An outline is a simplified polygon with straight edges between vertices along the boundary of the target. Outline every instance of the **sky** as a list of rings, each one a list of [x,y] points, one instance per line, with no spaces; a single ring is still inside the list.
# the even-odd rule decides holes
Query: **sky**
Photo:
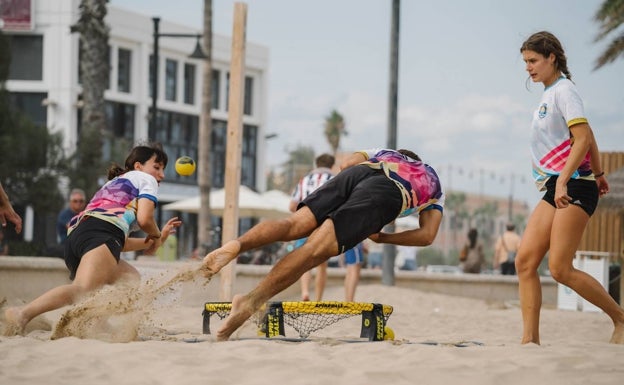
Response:
[[[532,206],[542,197],[532,182],[528,147],[531,116],[540,99],[544,86],[528,82],[519,47],[530,34],[544,29],[554,33],[562,42],[568,58],[568,67],[585,103],[585,112],[593,129],[601,151],[624,151],[624,58],[593,71],[594,63],[608,42],[594,42],[599,26],[592,18],[602,2],[595,0],[527,0],[523,1],[477,0],[403,0],[400,7],[397,147],[412,149],[437,170],[446,188],[500,197],[512,196]],[[346,151],[387,146],[390,52],[391,0],[248,0],[247,5],[246,41],[269,47],[269,68],[267,133],[277,133],[277,137],[268,141],[268,165],[274,167],[285,161],[289,151],[301,145],[312,146],[317,154],[331,150],[322,132],[325,118],[334,108],[345,117],[347,135],[341,139],[340,151]],[[109,4],[201,29],[203,6],[202,0],[111,0]],[[235,1],[213,0],[213,33],[231,37]]]

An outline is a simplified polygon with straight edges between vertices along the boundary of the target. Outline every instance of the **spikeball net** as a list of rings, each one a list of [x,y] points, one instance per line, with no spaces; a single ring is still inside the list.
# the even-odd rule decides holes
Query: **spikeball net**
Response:
[[[392,306],[374,303],[327,301],[295,301],[293,302],[269,302],[252,318],[262,333],[268,338],[281,336],[285,337],[285,325],[289,325],[298,332],[300,337],[304,339],[314,332],[322,329],[344,319],[356,316],[361,316],[361,338],[366,338],[370,341],[381,341],[388,338],[386,324],[393,311]],[[231,302],[206,302],[203,312],[203,334],[210,334],[210,322],[211,316],[216,314],[221,320],[229,315],[232,307]]]

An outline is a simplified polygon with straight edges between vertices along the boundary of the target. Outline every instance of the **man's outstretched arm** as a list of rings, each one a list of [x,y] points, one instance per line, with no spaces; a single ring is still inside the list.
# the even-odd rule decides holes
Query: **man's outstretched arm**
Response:
[[[419,220],[420,228],[396,233],[386,233],[382,232],[374,234],[369,237],[372,241],[379,243],[387,243],[408,246],[428,246],[435,240],[442,218],[442,211],[435,209],[432,209],[419,213]]]

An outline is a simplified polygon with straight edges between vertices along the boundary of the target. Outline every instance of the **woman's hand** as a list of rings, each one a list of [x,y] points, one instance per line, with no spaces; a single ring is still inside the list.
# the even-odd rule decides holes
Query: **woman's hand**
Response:
[[[609,185],[607,180],[603,173],[601,176],[596,178],[596,182],[598,187],[599,195],[601,197],[605,195],[609,192]]]
[[[557,181],[554,198],[554,202],[557,208],[559,209],[568,207],[570,202],[572,199],[567,192],[567,185]]]
[[[165,242],[169,235],[177,233],[176,232],[176,228],[180,226],[183,222],[177,218],[179,217],[171,217],[173,218],[169,219],[162,229],[162,234],[161,239],[163,243]]]

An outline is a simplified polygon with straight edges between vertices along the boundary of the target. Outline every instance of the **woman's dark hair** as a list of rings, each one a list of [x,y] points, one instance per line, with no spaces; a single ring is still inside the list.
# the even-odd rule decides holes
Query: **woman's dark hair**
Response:
[[[470,242],[470,247],[471,249],[475,247],[477,243],[478,233],[477,229],[473,228],[469,230],[468,235],[467,235]]]
[[[137,162],[144,164],[155,155],[156,157],[156,162],[162,163],[165,168],[168,162],[168,156],[164,151],[160,143],[153,143],[148,145],[138,145],[131,150],[125,161],[125,168],[123,168],[116,163],[112,164],[108,171],[108,179],[110,180],[124,173],[134,169],[134,164]]]
[[[571,80],[572,76],[567,67],[567,58],[560,42],[552,33],[546,31],[542,31],[533,34],[523,43],[520,49],[521,53],[528,50],[538,53],[545,57],[549,57],[551,53],[555,56],[555,68],[563,73],[567,78]]]

